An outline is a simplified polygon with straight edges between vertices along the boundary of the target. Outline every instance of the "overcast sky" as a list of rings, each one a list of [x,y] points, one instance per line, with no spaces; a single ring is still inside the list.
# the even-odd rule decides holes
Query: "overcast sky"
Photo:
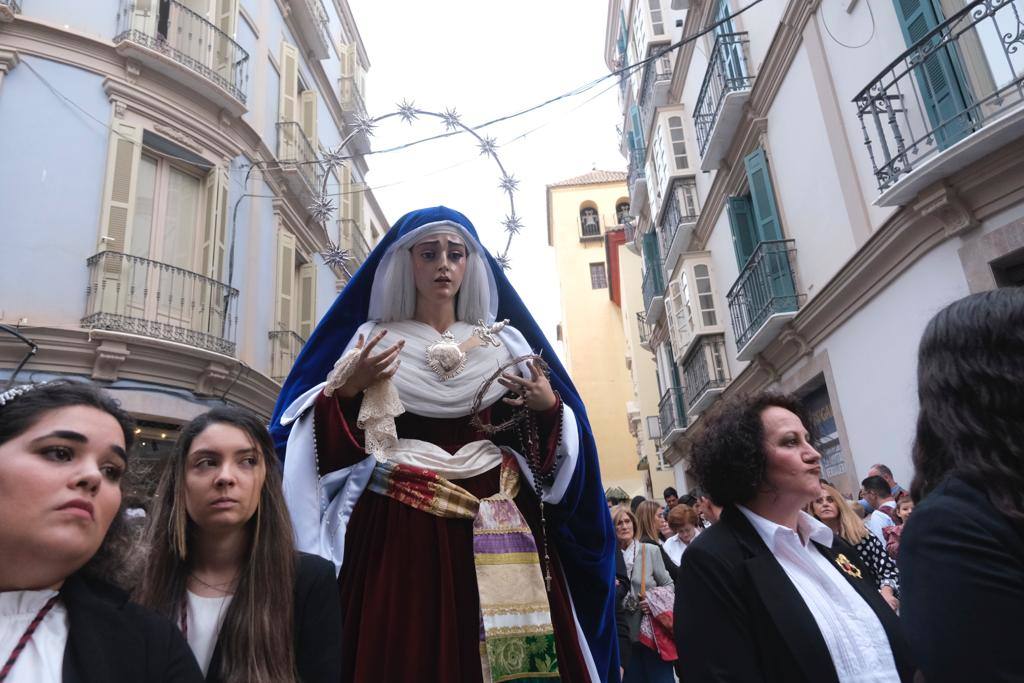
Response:
[[[392,112],[403,98],[413,101],[420,110],[440,111],[455,107],[463,122],[472,125],[529,107],[608,73],[603,57],[607,5],[599,0],[521,0],[515,3],[484,0],[446,0],[442,2],[349,0],[372,66],[367,77],[367,106],[371,116]],[[589,92],[481,131],[498,139],[500,161],[520,182],[516,206],[525,228],[513,242],[511,279],[552,341],[560,309],[553,251],[547,246],[545,185],[593,170],[625,170],[625,161],[618,149],[617,87],[611,78]],[[493,160],[480,155],[476,141],[466,134],[393,153],[369,156],[369,182],[390,222],[411,209],[440,204],[462,211],[473,221],[488,249],[495,254],[505,246],[500,223],[509,211],[507,199],[498,188],[499,170]],[[380,149],[444,131],[441,120],[421,119],[411,126],[396,119],[379,126],[372,141],[373,148]]]

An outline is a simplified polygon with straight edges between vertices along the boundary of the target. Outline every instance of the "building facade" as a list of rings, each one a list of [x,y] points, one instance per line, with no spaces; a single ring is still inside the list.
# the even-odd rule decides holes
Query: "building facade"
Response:
[[[644,317],[663,397],[680,396],[661,416],[661,445],[682,486],[695,484],[686,474],[686,456],[706,410],[723,396],[768,389],[792,392],[804,397],[820,440],[825,476],[851,494],[874,462],[887,463],[904,484],[913,475],[910,454],[916,410],[916,348],[926,321],[943,306],[972,292],[1024,282],[1024,3],[957,0],[819,2],[815,0],[610,0],[604,57],[612,70],[639,63],[620,78],[622,150],[627,159],[630,203],[635,220],[634,249],[643,256]]]
[[[562,342],[566,366],[585,403],[597,444],[603,484],[608,488],[619,487],[630,495],[647,495],[667,478],[657,470],[657,453],[645,436],[649,427],[640,420],[643,404],[655,401],[654,395],[643,391],[630,366],[628,349],[640,345],[635,324],[623,325],[640,306],[639,290],[623,286],[626,278],[632,280],[639,271],[639,259],[624,248],[623,220],[629,211],[624,172],[595,171],[547,186],[548,242],[554,248],[561,293],[561,321],[558,326],[558,341]]]
[[[315,324],[388,224],[365,182],[367,139],[358,137],[349,144],[350,159],[330,169],[321,163],[325,151],[336,149],[364,110],[362,95],[369,62],[346,0],[98,0],[84,4],[47,0],[0,0],[0,204],[6,263],[0,275],[0,322],[29,341],[0,331],[0,383],[64,377],[90,378],[106,386],[140,421],[140,443],[158,453],[170,445],[180,424],[221,401],[242,405],[268,418],[281,382]],[[311,214],[310,206],[325,186],[337,209],[323,222]],[[349,252],[347,264],[329,264],[320,256],[332,243]],[[31,344],[37,351],[19,368]]]

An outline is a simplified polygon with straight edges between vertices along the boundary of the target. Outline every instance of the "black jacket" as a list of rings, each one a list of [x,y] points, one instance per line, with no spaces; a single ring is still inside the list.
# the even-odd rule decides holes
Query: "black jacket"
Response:
[[[67,608],[69,631],[62,669],[63,683],[202,683],[202,675],[187,644],[176,626],[162,616],[128,601],[128,596],[114,587],[76,575],[69,578],[61,588],[61,599]]]
[[[901,536],[898,563],[901,574],[901,612],[911,650],[928,683],[975,681],[994,683],[1024,680],[1024,648],[1021,643],[1021,617],[1024,612],[1024,535],[989,500],[985,493],[953,475],[937,486],[914,510]]]
[[[750,683],[834,683],[838,681],[829,651],[810,610],[756,530],[739,510],[732,506],[724,508],[719,522],[699,535],[688,548],[677,574],[674,619],[680,669],[696,681]],[[886,632],[901,681],[912,681],[914,672],[897,616],[879,595],[869,573],[862,567],[853,548],[838,538],[831,549],[815,544],[822,554],[833,562],[841,552],[863,572],[860,579],[841,571],[877,615]]]
[[[295,658],[300,681],[304,683],[337,683],[341,678],[341,607],[334,567],[331,562],[315,555],[300,553],[296,571],[294,617]],[[207,683],[220,683],[221,646],[219,641],[212,654],[206,678]]]

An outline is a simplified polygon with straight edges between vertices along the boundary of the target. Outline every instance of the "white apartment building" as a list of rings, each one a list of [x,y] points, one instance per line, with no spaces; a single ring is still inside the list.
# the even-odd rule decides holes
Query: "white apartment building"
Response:
[[[365,182],[368,139],[358,136],[350,145],[351,158],[332,170],[321,163],[325,151],[336,149],[364,110],[363,95],[369,62],[347,0],[0,0],[0,222],[5,254],[0,283],[0,384],[67,377],[90,378],[107,387],[140,421],[140,444],[157,453],[169,446],[179,425],[221,401],[245,406],[268,418],[280,385],[315,324],[388,224]],[[309,211],[325,184],[337,210],[323,223]],[[349,251],[346,265],[327,264],[321,256],[331,243]]]
[[[622,149],[628,161],[634,249],[644,257],[642,334],[654,355],[660,394],[660,446],[682,489],[695,484],[686,473],[686,455],[706,409],[723,396],[772,388],[804,397],[821,441],[825,477],[853,494],[872,463],[886,462],[905,485],[912,476],[910,452],[916,415],[916,349],[925,323],[939,308],[972,292],[1024,282],[1024,1],[901,0],[609,0],[605,57],[610,70],[658,56],[621,81]]]

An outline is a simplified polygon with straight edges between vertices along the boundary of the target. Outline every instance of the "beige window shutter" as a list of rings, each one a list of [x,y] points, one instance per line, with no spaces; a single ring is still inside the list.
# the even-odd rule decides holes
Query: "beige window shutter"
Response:
[[[353,217],[353,203],[355,195],[352,194],[353,189],[351,179],[351,170],[348,162],[343,162],[339,169],[340,183],[339,214],[341,221],[350,221]],[[350,227],[346,225],[346,230]]]
[[[317,124],[318,93],[314,90],[304,90],[300,96],[300,124],[314,151],[318,151]]]
[[[99,251],[125,252],[130,239],[131,219],[133,215],[138,171],[142,147],[142,130],[140,126],[115,121],[112,126],[109,144],[100,226]],[[105,259],[104,272],[115,275],[120,272],[121,259]]]
[[[315,285],[316,271],[313,262],[301,265],[298,271],[298,319],[297,332],[299,336],[306,340],[310,337],[315,326],[316,320]]]
[[[228,175],[224,168],[215,168],[208,173],[204,181],[204,189],[206,205],[200,268],[202,273],[213,280],[221,281],[223,277],[223,269],[225,253],[225,239],[228,216]]]
[[[292,122],[297,121],[298,57],[297,48],[286,41],[282,41],[280,68],[280,87],[279,118],[280,122]]]
[[[277,257],[277,293],[275,317],[276,330],[292,330],[295,292],[295,236],[282,228],[278,230]]]

